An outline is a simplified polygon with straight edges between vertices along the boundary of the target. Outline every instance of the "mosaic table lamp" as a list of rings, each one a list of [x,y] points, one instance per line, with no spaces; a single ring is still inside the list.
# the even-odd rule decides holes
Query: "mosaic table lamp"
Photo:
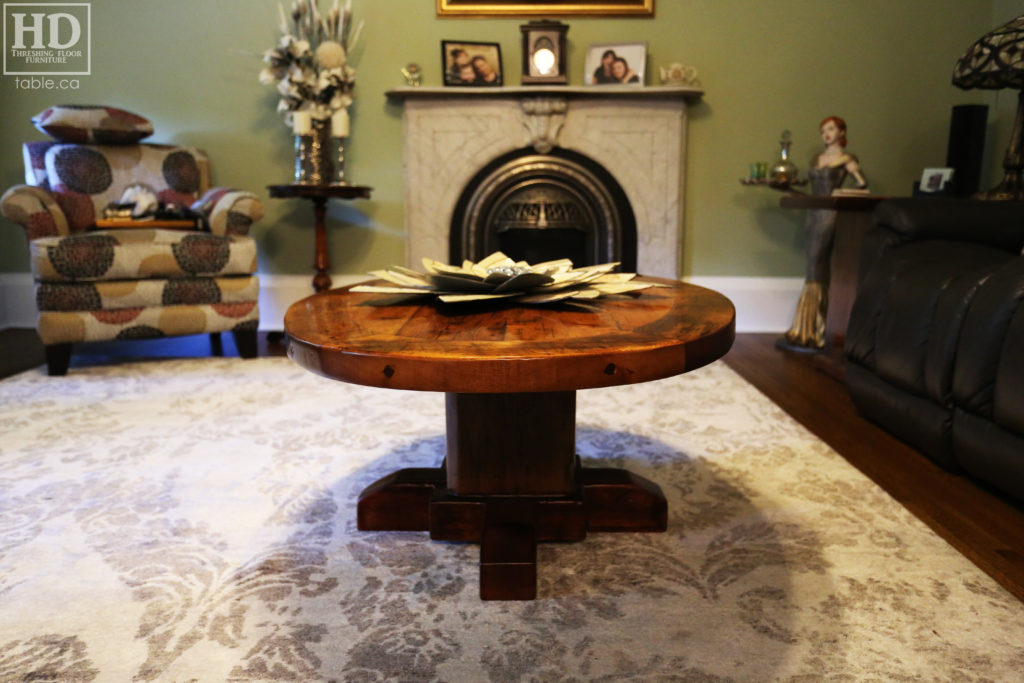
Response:
[[[1015,120],[1004,161],[1005,176],[1001,183],[991,190],[978,194],[978,198],[996,200],[1024,200],[1024,151],[1022,147],[1022,129],[1024,125],[1024,14],[984,35],[973,44],[957,62],[953,70],[952,84],[962,89],[996,89],[1013,88],[1018,90],[1018,106]]]

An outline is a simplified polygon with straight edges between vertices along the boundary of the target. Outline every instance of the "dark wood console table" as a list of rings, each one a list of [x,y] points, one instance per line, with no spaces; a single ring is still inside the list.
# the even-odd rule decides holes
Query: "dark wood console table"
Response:
[[[303,367],[328,378],[382,388],[446,392],[447,455],[442,467],[402,469],[372,484],[360,494],[357,516],[359,530],[428,530],[432,539],[480,543],[480,593],[482,599],[533,599],[536,595],[536,543],[543,541],[581,541],[589,531],[664,531],[667,524],[667,503],[658,485],[623,469],[582,467],[575,453],[575,390],[655,380],[694,370],[726,354],[735,337],[735,311],[730,301],[717,292],[685,283],[659,279],[667,287],[644,290],[638,298],[597,301],[592,310],[569,307],[445,304],[421,298],[392,305],[378,305],[382,295],[350,292],[346,287],[317,294],[293,304],[285,316],[289,356]]]
[[[314,291],[319,292],[330,288],[332,283],[329,273],[330,265],[327,243],[325,217],[327,199],[343,199],[369,198],[372,188],[366,186],[348,185],[327,185],[285,184],[267,186],[272,198],[302,198],[311,199],[314,204],[315,228],[315,249],[314,268],[316,272],[313,281]]]

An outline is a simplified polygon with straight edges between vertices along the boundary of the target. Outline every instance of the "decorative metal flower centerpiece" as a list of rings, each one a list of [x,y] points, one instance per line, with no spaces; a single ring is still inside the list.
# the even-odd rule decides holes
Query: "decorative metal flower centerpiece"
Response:
[[[495,252],[477,263],[467,260],[460,266],[445,264],[429,258],[422,259],[426,274],[399,265],[369,273],[392,284],[388,285],[358,285],[350,291],[359,292],[436,296],[441,302],[454,303],[503,299],[518,303],[543,304],[565,301],[591,300],[611,295],[621,295],[663,285],[659,283],[635,280],[637,274],[613,272],[618,262],[575,268],[568,258],[531,265],[524,261],[515,261],[501,252]]]

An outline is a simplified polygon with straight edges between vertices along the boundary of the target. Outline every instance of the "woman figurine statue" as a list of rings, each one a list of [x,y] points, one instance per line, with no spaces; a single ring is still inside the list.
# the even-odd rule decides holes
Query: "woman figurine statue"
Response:
[[[807,237],[807,266],[806,277],[792,325],[785,335],[785,345],[811,350],[824,348],[825,344],[825,323],[830,272],[830,260],[835,228],[836,211],[831,209],[809,209],[806,217]],[[826,148],[812,158],[808,174],[812,195],[829,195],[841,186],[848,175],[854,177],[857,189],[867,189],[867,182],[861,171],[856,157],[845,151],[847,124],[839,116],[829,116],[820,123],[819,129]]]

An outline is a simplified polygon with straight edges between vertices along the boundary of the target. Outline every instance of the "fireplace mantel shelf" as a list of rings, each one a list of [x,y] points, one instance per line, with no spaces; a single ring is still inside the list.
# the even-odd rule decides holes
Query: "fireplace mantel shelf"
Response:
[[[386,96],[390,99],[404,100],[449,97],[455,98],[476,97],[500,98],[511,97],[558,96],[569,98],[594,97],[602,97],[628,99],[653,98],[699,100],[705,92],[700,88],[673,86],[655,86],[606,85],[602,86],[558,86],[458,87],[418,87],[406,86],[394,88],[386,91]]]

